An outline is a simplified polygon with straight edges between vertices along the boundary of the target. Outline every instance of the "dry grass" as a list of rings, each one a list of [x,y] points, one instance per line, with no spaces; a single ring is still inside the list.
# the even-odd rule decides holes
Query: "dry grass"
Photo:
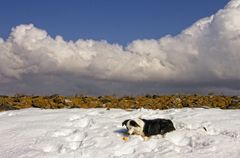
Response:
[[[240,96],[229,96],[209,95],[205,96],[201,95],[167,95],[163,96],[151,95],[131,97],[131,96],[120,97],[110,96],[101,96],[97,97],[89,96],[76,96],[68,97],[59,95],[45,96],[34,96],[18,95],[13,96],[0,96],[0,111],[13,110],[34,107],[45,109],[73,108],[105,108],[109,109],[113,108],[130,109],[146,108],[147,109],[163,109],[176,108],[191,107],[189,108],[197,107],[210,108],[233,109],[240,109]]]

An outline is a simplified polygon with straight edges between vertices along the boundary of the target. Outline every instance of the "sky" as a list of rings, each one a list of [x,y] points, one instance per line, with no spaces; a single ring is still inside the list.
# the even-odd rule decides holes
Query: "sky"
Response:
[[[0,0],[0,37],[7,39],[12,28],[22,24],[33,24],[37,27],[45,30],[52,36],[61,35],[66,40],[89,39],[102,40],[106,40],[111,43],[117,43],[125,45],[136,39],[158,39],[167,34],[175,35],[179,33],[184,29],[199,19],[213,14],[221,8],[225,6],[228,0],[200,0],[196,1],[190,0],[137,0],[59,0],[44,0],[38,1],[26,0],[22,1],[10,0]]]
[[[126,1],[107,0],[101,1],[94,0],[78,1],[34,1],[26,0],[22,1],[2,0],[0,6],[0,94],[10,94],[21,93],[45,95],[55,93],[67,95],[79,94],[98,95],[143,95],[148,93],[155,94],[178,93],[207,93],[212,92],[228,94],[240,94],[240,69],[240,25],[239,21],[240,13],[240,0],[208,0],[194,1],[190,0],[176,1],[138,0]]]

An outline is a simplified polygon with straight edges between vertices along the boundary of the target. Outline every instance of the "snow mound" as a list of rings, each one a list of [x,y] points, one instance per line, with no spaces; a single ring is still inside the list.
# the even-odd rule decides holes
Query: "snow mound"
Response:
[[[215,157],[222,158],[226,157],[237,158],[240,156],[240,110],[201,109],[184,109],[154,110],[138,109],[140,110],[127,111],[116,109],[112,110],[98,109],[69,109],[51,110],[29,109],[16,111],[0,112],[0,152],[1,158],[72,158],[76,157],[87,158],[97,157],[101,158],[110,157],[121,157],[136,158],[147,157],[152,158],[156,157],[167,158],[172,157],[176,158],[195,157],[202,158],[200,157],[209,158]],[[127,139],[124,139],[126,130],[120,124],[126,119],[140,117],[149,119],[156,118],[163,118],[172,119],[176,128],[176,131],[169,133],[164,136],[153,136],[150,140],[145,141],[139,136],[131,136]]]

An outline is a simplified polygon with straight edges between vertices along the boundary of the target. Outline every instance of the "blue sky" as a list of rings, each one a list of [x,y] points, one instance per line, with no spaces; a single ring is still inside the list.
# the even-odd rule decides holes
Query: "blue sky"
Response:
[[[13,94],[17,93],[38,94],[51,94],[56,93],[70,95],[77,93],[96,95],[107,95],[111,94],[134,95],[150,93],[154,94],[165,93],[203,93],[214,92],[228,94],[240,94],[240,88],[240,25],[239,21],[240,13],[240,0],[128,0],[8,0],[0,0],[0,94]]]
[[[167,34],[175,35],[192,24],[199,19],[213,14],[226,5],[229,0],[40,0],[36,1],[32,0],[0,0],[0,37],[7,38],[11,30],[11,28],[21,24],[26,24],[33,23],[35,26],[45,30],[52,36],[61,35],[66,40],[76,40],[80,38],[87,39],[92,39],[99,40],[104,39],[111,43],[118,43],[124,45],[136,39],[158,39]]]

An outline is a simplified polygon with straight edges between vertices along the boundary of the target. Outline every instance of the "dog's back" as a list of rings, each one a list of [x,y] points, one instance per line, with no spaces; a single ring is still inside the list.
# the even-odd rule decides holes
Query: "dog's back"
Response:
[[[174,130],[175,130],[175,128],[171,120],[165,119],[160,119],[148,120],[142,119],[144,122],[145,123],[143,131],[146,137],[147,136],[155,135],[159,134],[163,135],[168,132],[170,132]]]

